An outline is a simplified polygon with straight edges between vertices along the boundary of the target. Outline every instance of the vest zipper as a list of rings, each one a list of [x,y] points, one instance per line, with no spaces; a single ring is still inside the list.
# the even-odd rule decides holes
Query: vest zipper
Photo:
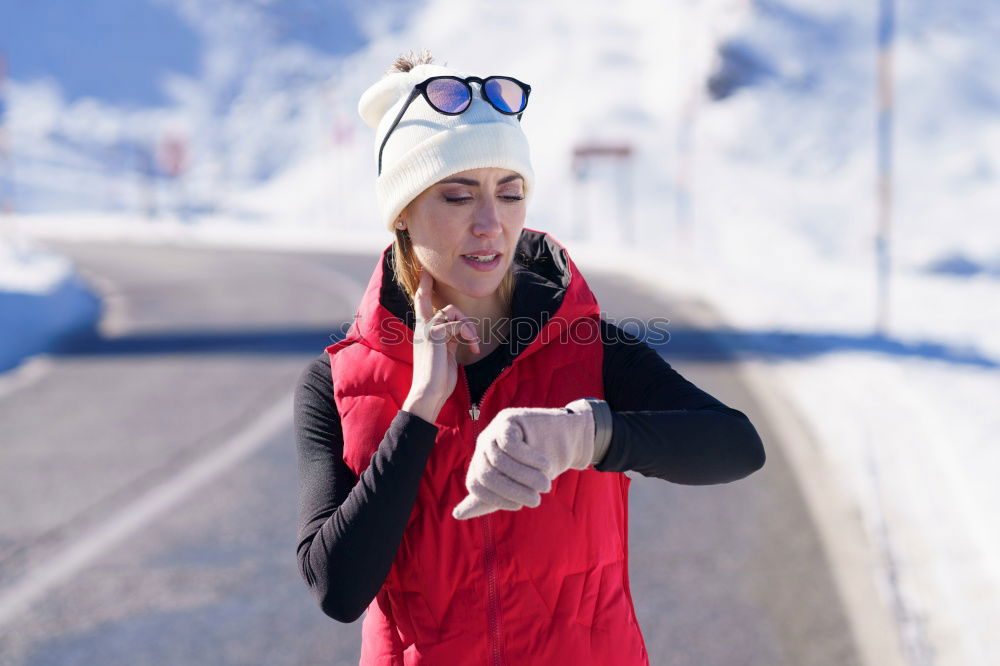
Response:
[[[501,626],[495,542],[493,536],[491,514],[483,515],[484,561],[488,582],[488,604],[489,640],[492,666],[502,666],[503,662],[501,650]],[[464,366],[460,366],[466,391],[470,404],[469,413],[473,422],[474,442],[481,430],[478,423],[481,405],[494,385],[507,370],[506,368],[490,383],[482,395],[478,403],[471,403],[471,389],[464,371]]]

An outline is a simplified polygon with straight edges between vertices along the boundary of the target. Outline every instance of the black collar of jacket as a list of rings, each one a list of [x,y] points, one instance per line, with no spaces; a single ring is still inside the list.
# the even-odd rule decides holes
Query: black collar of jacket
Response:
[[[530,345],[546,322],[557,312],[563,300],[571,278],[564,251],[545,234],[535,230],[523,229],[514,258],[514,269],[515,279],[512,300],[512,320],[510,328],[511,334],[508,345],[501,345],[510,360]],[[415,315],[412,304],[405,293],[396,282],[392,263],[393,247],[383,255],[380,302],[386,309],[405,323],[410,329],[414,329]]]

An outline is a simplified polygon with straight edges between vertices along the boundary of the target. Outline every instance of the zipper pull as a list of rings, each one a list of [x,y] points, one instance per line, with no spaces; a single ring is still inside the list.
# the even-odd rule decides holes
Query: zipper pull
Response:
[[[480,411],[477,404],[473,403],[469,411],[471,416],[472,420],[478,420],[480,413]]]

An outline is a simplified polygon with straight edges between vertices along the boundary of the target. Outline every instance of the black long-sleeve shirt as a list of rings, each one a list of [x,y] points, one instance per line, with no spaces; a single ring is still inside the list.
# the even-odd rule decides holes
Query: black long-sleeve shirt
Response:
[[[295,394],[295,428],[300,477],[299,518],[297,555],[300,572],[325,614],[344,623],[356,620],[376,595],[389,572],[417,496],[417,489],[439,428],[402,408],[394,417],[369,466],[358,479],[343,460],[343,434],[334,399],[328,354],[324,353],[304,368]],[[716,484],[741,479],[764,465],[764,447],[754,426],[741,411],[728,407],[681,376],[653,348],[614,325],[602,320],[604,398],[613,410],[613,433],[606,456],[594,468],[600,471],[633,471],[681,484]],[[465,367],[473,402],[477,402],[486,388],[512,360],[509,350],[502,344],[493,353]]]

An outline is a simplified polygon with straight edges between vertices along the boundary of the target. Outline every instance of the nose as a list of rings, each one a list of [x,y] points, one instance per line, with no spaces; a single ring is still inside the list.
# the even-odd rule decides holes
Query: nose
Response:
[[[473,225],[473,233],[477,236],[489,238],[493,238],[499,235],[502,231],[502,227],[498,205],[495,197],[481,197],[480,203],[475,212],[475,217]]]

